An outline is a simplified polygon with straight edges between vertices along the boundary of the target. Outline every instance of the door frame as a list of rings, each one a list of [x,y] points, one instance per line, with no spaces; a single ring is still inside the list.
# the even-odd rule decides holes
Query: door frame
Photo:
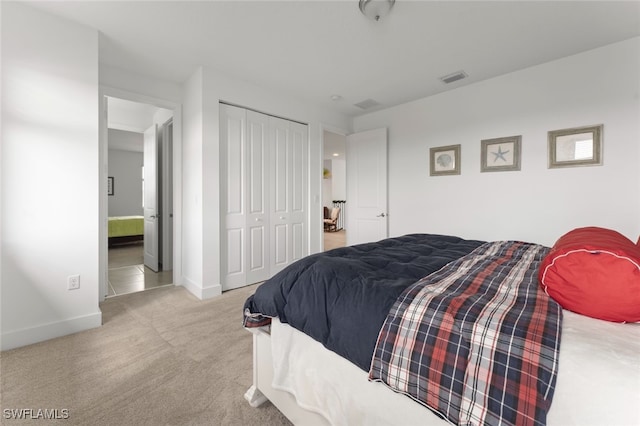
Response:
[[[311,215],[313,207],[317,212],[319,220],[316,220],[312,217],[310,217],[310,233],[316,226],[316,234],[319,241],[319,251],[322,252],[325,250],[324,243],[324,228],[321,215],[320,214],[323,203],[323,188],[322,171],[324,167],[324,135],[325,131],[346,137],[353,132],[345,129],[322,123],[319,126],[321,145],[320,143],[319,167],[317,175],[320,177],[318,191],[319,189],[319,202],[314,204],[309,209]],[[345,158],[345,166],[348,170],[348,164]],[[313,253],[315,252],[309,249],[309,253]],[[313,172],[311,167],[309,172]],[[310,200],[311,203],[314,200]]]
[[[108,86],[99,85],[99,148],[98,152],[99,194],[99,280],[98,303],[104,302],[108,289],[108,199],[107,188],[108,166],[108,112],[105,106],[105,97],[114,97],[136,102],[148,104],[167,109],[173,110],[173,148],[172,152],[173,160],[173,213],[174,217],[173,236],[173,263],[172,280],[174,285],[181,285],[181,265],[182,251],[181,240],[182,195],[181,191],[182,183],[181,151],[182,145],[182,108],[181,104],[163,99],[148,96]]]

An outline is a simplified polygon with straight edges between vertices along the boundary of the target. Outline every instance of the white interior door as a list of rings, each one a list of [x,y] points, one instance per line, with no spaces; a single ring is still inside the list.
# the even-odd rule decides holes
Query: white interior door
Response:
[[[387,204],[387,128],[382,128],[353,134],[347,136],[346,147],[346,154],[347,216],[347,245],[351,245],[381,240],[388,237]]]
[[[100,167],[101,178],[100,191],[100,216],[101,223],[100,236],[100,254],[99,271],[100,275],[99,286],[99,303],[103,302],[108,294],[108,261],[109,257],[108,242],[108,212],[109,198],[107,194],[108,164],[108,96],[102,96],[102,105],[101,118],[99,123],[101,135],[100,144],[100,156],[101,160]]]
[[[159,250],[158,237],[158,214],[159,214],[157,202],[158,196],[157,191],[158,187],[157,182],[157,125],[155,124],[144,132],[144,152],[143,156],[144,172],[143,176],[144,182],[144,192],[143,196],[144,202],[144,264],[152,270],[157,272],[159,269],[159,258],[158,254]]]
[[[163,125],[162,130],[163,134],[162,141],[162,194],[162,233],[162,269],[165,271],[173,269],[173,119]]]
[[[270,177],[271,213],[270,217],[271,235],[270,245],[271,249],[271,275],[275,274],[291,263],[307,255],[307,171],[308,130],[306,125],[272,117],[270,121],[271,140],[270,161],[271,172]]]

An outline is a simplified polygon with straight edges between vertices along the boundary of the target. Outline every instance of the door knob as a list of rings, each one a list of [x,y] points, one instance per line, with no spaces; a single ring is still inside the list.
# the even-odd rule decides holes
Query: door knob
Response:
[[[386,216],[384,212],[380,214],[375,217],[385,217]]]

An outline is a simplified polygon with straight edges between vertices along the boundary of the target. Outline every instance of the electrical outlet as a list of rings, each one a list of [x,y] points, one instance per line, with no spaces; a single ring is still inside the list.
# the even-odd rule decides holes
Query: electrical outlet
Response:
[[[80,287],[80,275],[73,275],[68,277],[68,290],[72,290],[81,288]]]

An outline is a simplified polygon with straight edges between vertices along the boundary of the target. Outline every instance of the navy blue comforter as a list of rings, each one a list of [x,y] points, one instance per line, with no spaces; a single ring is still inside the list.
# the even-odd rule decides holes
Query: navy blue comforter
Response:
[[[447,264],[469,253],[484,242],[473,240],[464,240],[458,237],[428,234],[413,234],[381,241],[336,249],[306,257],[289,266],[257,288],[256,292],[245,301],[245,327],[262,325],[267,317],[275,317],[310,336],[341,356],[349,360],[365,371],[369,369],[378,334],[392,305],[405,288]]]

